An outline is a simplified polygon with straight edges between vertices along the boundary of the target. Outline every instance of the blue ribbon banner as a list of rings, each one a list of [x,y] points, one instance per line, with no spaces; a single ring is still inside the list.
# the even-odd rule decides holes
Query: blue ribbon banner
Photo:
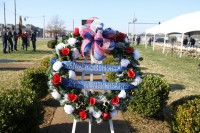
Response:
[[[63,61],[62,64],[63,64],[63,68],[73,70],[77,70],[89,72],[103,72],[101,73],[106,72],[119,72],[124,70],[125,68],[118,65],[111,65],[95,64],[85,63],[79,62]]]
[[[64,79],[61,84],[62,85],[68,88],[72,88],[85,89],[102,90],[120,90],[133,89],[134,86],[131,84],[120,82],[108,82],[92,81],[86,81],[76,80],[68,79]]]

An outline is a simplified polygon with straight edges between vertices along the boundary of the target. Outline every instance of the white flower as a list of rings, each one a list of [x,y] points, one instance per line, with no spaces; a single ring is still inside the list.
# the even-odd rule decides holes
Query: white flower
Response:
[[[75,108],[71,105],[66,105],[65,103],[64,110],[67,114],[72,114]]]
[[[129,43],[128,37],[127,37],[124,39],[126,43]]]
[[[121,90],[119,94],[118,93],[118,97],[123,99],[126,98],[126,94],[125,90]]]
[[[127,59],[122,59],[121,62],[121,67],[127,67],[128,65],[129,63],[130,65],[130,61]]]
[[[53,69],[54,71],[58,71],[63,67],[62,62],[58,61],[56,61],[53,65]]]
[[[97,124],[102,123],[102,119],[100,118],[97,119]]]
[[[68,44],[71,46],[73,46],[76,42],[77,40],[74,38],[69,38],[68,40]]]
[[[68,99],[68,94],[65,94],[63,98],[64,99],[60,101],[60,105],[63,106],[66,102],[70,101]]]
[[[93,117],[95,117],[97,119],[101,117],[102,113],[101,111],[95,112],[97,111],[93,111],[92,113]]]
[[[116,76],[119,77],[123,77],[124,73],[124,72],[120,73],[116,73]]]
[[[68,100],[62,99],[64,100],[60,100],[60,105],[63,106],[64,106],[67,101]]]
[[[76,73],[72,70],[69,70],[69,77],[70,79],[74,79],[75,81],[76,77]]]
[[[79,51],[76,47],[75,49],[74,47],[72,55],[73,57],[73,59],[77,59],[80,55]]]
[[[64,43],[60,43],[56,45],[56,52],[59,56],[60,54],[60,52],[59,51],[63,49],[63,47],[64,49],[66,45]]]
[[[139,53],[135,48],[133,54],[134,52],[134,59],[137,60],[140,58],[140,54]]]
[[[63,98],[68,101],[68,94],[65,94]]]
[[[53,97],[55,99],[60,99],[61,97],[61,96],[57,91],[55,88],[52,93],[51,91],[52,98]]]
[[[136,76],[136,77],[131,84],[135,86],[139,85],[142,81],[143,80],[139,77],[141,76]]]
[[[111,112],[110,111],[110,116],[113,117],[115,117],[118,113],[118,111],[116,109],[114,110]]]
[[[87,108],[90,114],[93,113],[94,110],[93,107],[89,107]]]

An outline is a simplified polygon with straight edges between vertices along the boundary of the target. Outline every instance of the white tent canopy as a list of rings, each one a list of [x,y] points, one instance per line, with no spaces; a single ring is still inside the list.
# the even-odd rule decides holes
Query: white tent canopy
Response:
[[[200,31],[200,11],[195,12],[182,15],[179,16],[175,18],[165,22],[152,28],[146,30],[145,33],[148,34],[148,33],[153,34],[163,33],[164,34],[177,33],[181,33],[179,34],[195,31]]]
[[[198,11],[196,12],[190,13],[182,15],[179,16],[175,18],[165,22],[161,24],[146,30],[145,33],[145,39],[147,34],[153,34],[155,39],[155,34],[164,34],[166,40],[166,35],[169,34],[177,33],[182,34],[182,39],[181,48],[183,45],[183,40],[184,34],[189,32],[200,31],[200,11]],[[164,41],[163,50],[163,54],[165,50],[165,40]],[[154,38],[153,47],[153,51],[154,49],[155,40]],[[145,46],[147,44],[145,40]],[[181,49],[181,53],[182,53],[182,47]],[[181,54],[180,55],[181,58]]]

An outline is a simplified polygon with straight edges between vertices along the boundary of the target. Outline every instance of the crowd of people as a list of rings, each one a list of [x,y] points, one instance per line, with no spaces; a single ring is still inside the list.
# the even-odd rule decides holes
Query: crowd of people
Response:
[[[26,52],[29,45],[29,39],[30,39],[32,43],[33,51],[36,51],[36,32],[32,30],[31,30],[30,34],[26,31],[25,30],[23,34],[21,30],[20,29],[18,33],[17,34],[16,30],[12,30],[9,28],[3,28],[3,30],[1,34],[3,49],[3,54],[6,54],[11,52],[12,51],[18,51],[17,47],[18,45],[18,41],[21,37],[22,42],[21,44],[21,48],[22,50],[26,50]]]
[[[189,40],[186,36],[183,41],[183,46],[187,47],[188,46],[194,47],[194,46],[196,42],[196,40],[194,38],[190,37]]]
[[[136,45],[139,45],[141,41],[141,40],[140,36],[138,36],[134,35],[133,38],[133,44],[134,44],[136,40]]]

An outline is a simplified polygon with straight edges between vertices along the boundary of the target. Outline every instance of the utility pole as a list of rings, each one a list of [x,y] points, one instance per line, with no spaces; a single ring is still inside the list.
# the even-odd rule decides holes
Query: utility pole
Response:
[[[14,0],[14,4],[15,12],[15,31],[16,29],[16,0]]]
[[[43,17],[43,38],[45,38],[45,14]]]
[[[74,17],[73,19],[73,34],[74,32]]]
[[[5,5],[5,1],[4,3],[4,26],[6,29],[6,18]]]

